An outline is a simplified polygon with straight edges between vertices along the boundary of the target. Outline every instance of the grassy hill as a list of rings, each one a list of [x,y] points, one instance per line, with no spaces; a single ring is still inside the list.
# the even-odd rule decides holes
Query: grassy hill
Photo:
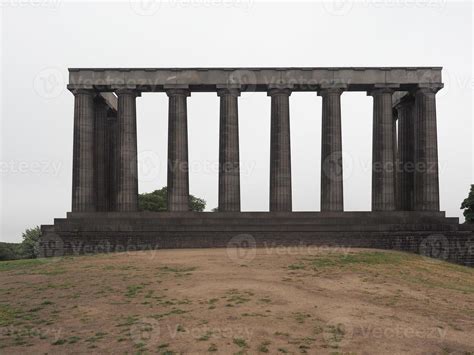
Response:
[[[256,250],[215,249],[189,250],[166,250],[40,260],[0,261],[0,353],[158,353],[163,354],[186,353],[329,353],[368,353],[372,354],[417,353],[464,354],[474,350],[474,269],[459,266],[404,253],[385,251],[319,248],[279,249],[264,248]]]

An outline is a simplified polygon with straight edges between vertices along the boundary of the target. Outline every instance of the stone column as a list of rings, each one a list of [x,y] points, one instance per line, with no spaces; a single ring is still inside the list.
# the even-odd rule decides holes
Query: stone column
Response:
[[[94,99],[95,117],[95,155],[96,199],[96,207],[97,211],[107,211],[108,208],[107,203],[107,196],[108,179],[107,169],[108,159],[107,152],[108,154],[107,129],[108,131],[107,122],[107,118],[108,106],[102,97],[99,96]]]
[[[168,181],[167,185],[168,197],[168,211],[190,211],[189,188],[188,136],[187,127],[187,97],[190,96],[190,91],[186,89],[171,89],[166,91],[169,98],[169,124],[168,147]]]
[[[396,107],[398,118],[398,139],[399,161],[399,184],[400,206],[400,210],[409,211],[414,210],[414,172],[415,168],[414,145],[414,97],[410,95],[406,95]]]
[[[435,95],[439,88],[418,88],[415,93],[415,161],[416,165],[414,178],[415,188],[415,210],[426,211],[439,211],[439,187],[438,164],[437,130],[436,113],[436,102]]]
[[[394,183],[395,205],[395,209],[400,211],[400,204],[399,173],[398,169],[399,163],[398,139],[397,124],[397,115],[396,110],[392,109],[392,113],[393,119],[392,123],[393,147],[393,151],[394,173]]]
[[[94,130],[94,99],[95,93],[91,90],[85,90],[81,89],[72,91],[75,97],[74,116],[73,160],[72,202],[72,212],[92,212],[96,210],[96,196],[94,170],[95,170],[94,143],[95,139]]]
[[[240,180],[239,157],[239,136],[238,113],[238,98],[241,92],[237,89],[220,89],[217,94],[220,98],[220,129],[219,152],[219,189],[218,208],[219,212],[223,212],[240,211],[241,207],[240,200]]]
[[[289,98],[292,92],[288,89],[270,89],[267,95],[271,97],[271,138],[270,161],[270,211],[292,211],[292,205],[291,163],[290,135]]]
[[[116,184],[115,210],[123,212],[138,211],[138,178],[137,145],[136,108],[136,97],[140,95],[137,91],[129,89],[121,89],[116,91],[118,98],[117,139],[118,137],[117,148],[117,156],[116,161],[117,165]]]
[[[338,88],[325,88],[318,93],[322,98],[322,129],[321,152],[321,211],[343,211],[343,172],[342,149],[341,105],[341,95],[344,89]]]
[[[392,90],[387,88],[373,90],[369,95],[373,96],[373,154],[372,158],[373,162],[372,169],[372,211],[391,211],[395,210],[395,191],[394,168],[394,160],[393,123],[392,100]]]
[[[117,143],[118,142],[117,135],[117,111],[109,109],[107,117],[107,128],[106,143],[107,147],[106,154],[107,158],[106,165],[107,187],[107,211],[115,211],[116,209],[115,202],[116,190],[116,184],[117,180],[116,173],[118,164]]]

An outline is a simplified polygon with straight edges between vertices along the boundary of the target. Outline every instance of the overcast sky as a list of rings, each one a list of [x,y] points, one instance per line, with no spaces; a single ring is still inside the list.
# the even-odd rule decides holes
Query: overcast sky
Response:
[[[73,95],[66,90],[68,67],[148,67],[371,66],[443,66],[444,89],[437,94],[441,207],[450,216],[461,217],[460,205],[473,181],[473,136],[472,115],[473,89],[472,64],[472,5],[468,2],[448,2],[444,0],[392,0],[385,3],[374,0],[321,3],[261,3],[250,0],[206,1],[203,5],[191,0],[168,3],[150,0],[75,3],[63,0],[2,0],[1,33],[1,241],[20,241],[23,229],[53,222],[53,218],[64,217],[71,207],[73,108]],[[269,182],[270,98],[264,93],[245,93],[239,98],[242,210],[268,211]],[[293,93],[290,99],[293,194],[294,210],[320,210],[321,98],[314,93]],[[344,166],[345,170],[344,199],[346,210],[370,210],[371,196],[372,98],[362,93],[343,93],[342,104]],[[212,93],[192,94],[188,101],[190,176],[190,192],[206,200],[208,209],[217,206],[218,180],[218,96]],[[148,93],[137,99],[140,168],[139,191],[145,193],[166,185],[167,129],[167,96],[162,93]]]

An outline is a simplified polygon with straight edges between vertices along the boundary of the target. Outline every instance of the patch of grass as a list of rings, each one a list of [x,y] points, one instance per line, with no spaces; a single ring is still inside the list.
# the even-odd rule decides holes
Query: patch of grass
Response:
[[[233,338],[233,343],[240,347],[241,348],[247,348],[248,346],[246,341],[244,340],[246,339],[238,338]]]
[[[67,340],[65,339],[59,339],[55,341],[51,344],[54,345],[63,345],[67,343]]]
[[[261,343],[258,347],[258,349],[257,347],[258,352],[264,353],[268,353],[269,351],[268,347],[270,344],[270,342],[269,341],[265,341]]]
[[[336,348],[339,346],[336,344],[343,340],[345,333],[343,326],[342,327],[340,323],[336,325],[330,325],[327,327],[327,331],[329,334],[328,340],[330,344],[331,347]]]
[[[95,335],[85,340],[85,341],[90,343],[94,343],[103,339],[106,334],[107,336],[107,333],[103,332],[96,332]]]
[[[43,259],[26,259],[7,261],[1,261],[0,264],[0,272],[4,271],[21,270],[32,269],[37,267],[37,266],[46,264],[50,262],[49,259],[45,259],[41,258]]]
[[[216,345],[217,344],[213,344],[213,343],[209,346],[208,351],[209,352],[216,352],[218,349]]]
[[[180,274],[184,274],[189,273],[196,270],[198,268],[194,267],[181,267],[183,268],[177,267],[173,267],[163,266],[165,267],[160,267],[159,270],[163,272],[175,273]]]
[[[73,337],[69,337],[67,340],[68,344],[73,344],[78,342],[81,338],[76,336],[71,336]]]
[[[212,334],[212,332],[211,331],[207,331],[207,332],[197,339],[200,341],[205,341],[209,340]]]
[[[292,264],[288,266],[288,269],[293,270],[298,270],[305,269],[306,266],[305,265],[301,263],[302,264]]]
[[[17,317],[18,312],[7,304],[0,304],[0,326],[6,326],[10,325],[14,322],[16,315]]]
[[[364,252],[345,254],[335,254],[316,256],[312,258],[306,258],[305,260],[310,262],[310,265],[315,269],[329,267],[342,267],[350,265],[396,265],[409,258],[401,253],[381,252],[377,252]]]
[[[304,322],[306,319],[312,317],[310,316],[312,315],[299,312],[297,312],[293,314],[293,315],[295,319],[298,323],[304,323]]]
[[[141,292],[144,286],[142,285],[128,285],[127,288],[125,295],[128,298],[133,298],[137,296],[137,294]]]

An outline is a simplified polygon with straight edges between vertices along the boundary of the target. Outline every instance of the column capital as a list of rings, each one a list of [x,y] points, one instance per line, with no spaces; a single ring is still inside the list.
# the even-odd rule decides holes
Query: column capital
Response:
[[[435,94],[444,87],[444,84],[440,83],[436,83],[438,84],[418,84],[416,88],[413,91],[414,94],[421,92],[421,93],[430,94]]]
[[[318,96],[324,96],[330,94],[336,94],[341,95],[346,89],[347,91],[347,86],[322,85],[319,91],[317,93]]]
[[[191,93],[189,89],[185,88],[169,88],[167,89],[165,88],[167,96],[169,97],[180,96],[188,97],[191,96]]]
[[[393,89],[395,88],[387,87],[383,87],[381,88],[375,88],[367,92],[367,96],[372,96],[384,94],[393,94],[395,90]]]
[[[228,95],[237,97],[241,95],[241,90],[239,86],[239,88],[233,87],[217,87],[217,94],[219,97]]]
[[[91,89],[77,88],[73,88],[75,89],[69,89],[74,96],[81,94],[86,95],[96,96],[97,94],[97,92],[95,90]]]
[[[124,95],[135,95],[135,97],[140,97],[141,95],[141,94],[137,89],[129,88],[119,88],[115,90],[115,92],[117,96]]]
[[[401,98],[394,106],[394,108],[398,110],[400,108],[406,105],[414,104],[415,100],[415,98],[413,94],[409,93]]]
[[[281,87],[273,86],[269,86],[269,89],[267,93],[267,96],[271,96],[281,95],[290,96],[292,92],[290,87]]]

